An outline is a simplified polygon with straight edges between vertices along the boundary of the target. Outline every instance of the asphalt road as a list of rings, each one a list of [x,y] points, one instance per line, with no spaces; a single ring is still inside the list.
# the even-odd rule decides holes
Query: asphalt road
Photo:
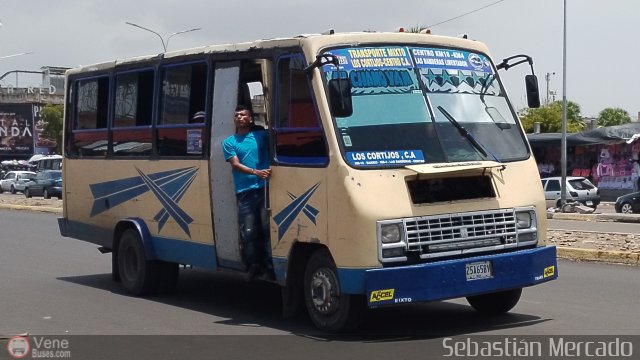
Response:
[[[510,314],[497,317],[482,316],[474,312],[463,299],[369,311],[364,325],[355,336],[334,336],[318,333],[305,316],[284,321],[280,316],[280,296],[278,286],[262,283],[246,283],[237,277],[189,269],[182,270],[180,283],[176,294],[146,298],[130,297],[123,292],[119,285],[111,281],[109,255],[101,255],[94,245],[62,237],[58,233],[55,214],[0,210],[0,305],[0,336],[24,333],[47,335],[288,335],[261,337],[224,337],[228,350],[269,351],[286,355],[279,358],[313,358],[328,357],[333,350],[370,358],[406,354],[423,354],[424,348],[448,336],[459,337],[481,335],[519,336],[538,335],[591,335],[640,334],[640,323],[638,279],[640,268],[592,263],[577,263],[560,261],[558,281],[524,290],[522,300]],[[180,337],[181,343],[189,343],[199,349],[220,342],[220,338],[201,338],[197,337]],[[143,348],[127,355],[156,354]],[[167,341],[154,338],[159,349]],[[315,356],[308,356],[313,349]]]

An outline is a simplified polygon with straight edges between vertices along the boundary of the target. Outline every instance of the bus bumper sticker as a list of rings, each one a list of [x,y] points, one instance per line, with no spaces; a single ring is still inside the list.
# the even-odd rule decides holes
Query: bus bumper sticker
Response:
[[[380,290],[372,291],[370,297],[370,302],[386,301],[391,300],[394,298],[394,289],[386,289],[384,290]]]

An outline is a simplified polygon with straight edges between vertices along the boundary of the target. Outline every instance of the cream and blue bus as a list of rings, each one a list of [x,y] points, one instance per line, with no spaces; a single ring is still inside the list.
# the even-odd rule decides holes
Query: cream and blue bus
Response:
[[[545,202],[533,154],[497,71],[524,62],[533,65],[529,56],[517,56],[495,63],[484,43],[462,38],[403,33],[330,33],[203,47],[78,67],[67,72],[64,137],[64,212],[59,222],[61,235],[95,243],[103,253],[111,253],[113,278],[131,294],[141,295],[174,289],[180,272],[195,268],[245,273],[247,269],[241,257],[236,203],[230,165],[224,159],[220,142],[234,132],[233,113],[237,104],[251,105],[257,120],[268,132],[271,175],[268,185],[266,210],[275,280],[282,290],[283,312],[289,316],[306,309],[316,327],[329,332],[353,329],[370,308],[465,297],[473,308],[486,313],[505,313],[518,303],[522,289],[558,278],[555,247],[546,245]],[[530,106],[539,105],[537,83],[534,73],[525,77]]]

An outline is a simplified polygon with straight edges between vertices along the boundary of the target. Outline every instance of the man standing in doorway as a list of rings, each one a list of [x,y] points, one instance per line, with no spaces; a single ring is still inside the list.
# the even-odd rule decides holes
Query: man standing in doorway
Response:
[[[238,206],[238,214],[242,254],[248,268],[247,277],[251,279],[262,274],[272,277],[271,251],[268,231],[264,231],[266,224],[262,224],[261,212],[265,205],[265,186],[270,174],[269,161],[268,134],[265,130],[255,126],[251,109],[247,106],[239,105],[235,109],[234,120],[236,133],[226,138],[221,145],[225,159],[231,164]]]

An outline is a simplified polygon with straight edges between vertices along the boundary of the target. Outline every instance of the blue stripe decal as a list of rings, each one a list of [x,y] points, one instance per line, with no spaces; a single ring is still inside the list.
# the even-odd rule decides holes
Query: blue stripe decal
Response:
[[[94,200],[90,216],[95,216],[125,202],[133,199],[149,191],[153,193],[162,207],[154,218],[158,223],[158,232],[161,231],[170,216],[190,238],[189,224],[194,221],[178,204],[195,179],[199,168],[195,167],[184,168],[151,174],[146,174],[136,167],[139,177],[133,177],[89,185]]]
[[[273,217],[274,222],[278,225],[278,241],[280,241],[293,222],[303,210],[305,214],[315,225],[316,221],[315,218],[319,211],[307,204],[314,193],[320,185],[319,181],[299,197],[296,198],[293,194],[289,193],[288,194],[293,200],[290,204]]]
[[[214,244],[205,244],[160,237],[152,237],[153,245],[158,260],[191,265],[195,267],[200,267],[210,269],[217,269],[216,252]]]

